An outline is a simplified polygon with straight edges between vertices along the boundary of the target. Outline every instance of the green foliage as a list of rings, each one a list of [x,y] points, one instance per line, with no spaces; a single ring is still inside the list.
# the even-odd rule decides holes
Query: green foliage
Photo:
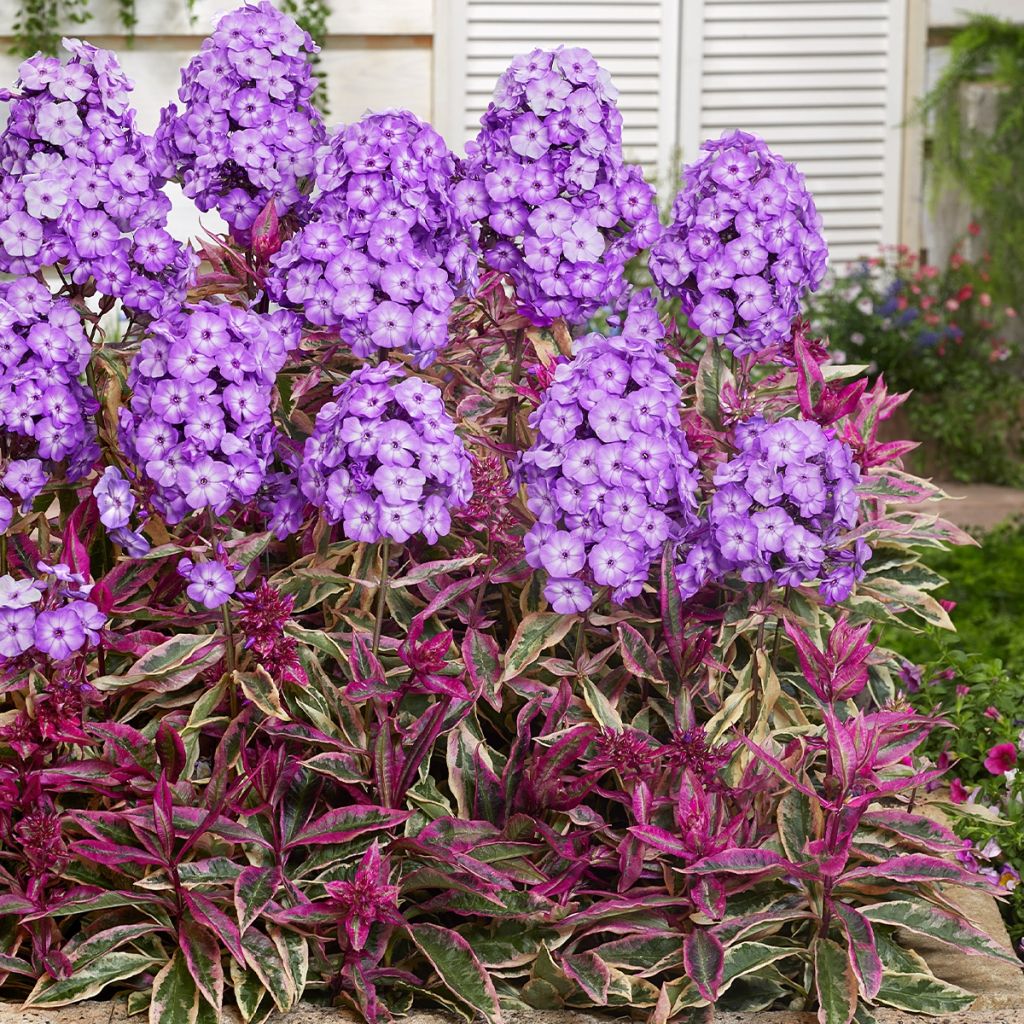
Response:
[[[997,303],[992,297],[992,261],[987,257],[975,265],[955,250],[946,268],[921,264],[903,246],[851,267],[814,298],[812,315],[816,328],[853,361],[870,365],[872,375],[883,375],[892,391],[913,393],[906,406],[907,434],[926,445],[909,460],[915,471],[964,481],[1019,485],[1024,482],[1024,355],[1012,328],[1018,310]]]
[[[1024,160],[1024,104],[1020,103],[1024,85],[1024,26],[990,16],[977,15],[952,39],[949,63],[936,84],[921,103],[920,114],[934,118],[933,154],[937,187],[952,184],[963,192],[982,221],[993,257],[993,282],[999,294],[1010,298],[1024,293],[1024,239],[1018,227],[1024,218],[1024,193],[1019,184],[1020,167]],[[997,92],[995,125],[991,130],[966,124],[961,107],[962,87],[976,82],[988,82]]]
[[[55,54],[61,38],[61,26],[66,22],[76,25],[84,24],[91,17],[88,7],[88,0],[19,0],[11,26],[13,39],[11,53],[30,56],[39,51]]]
[[[950,579],[939,595],[957,603],[951,615],[959,631],[956,636],[934,630],[916,636],[898,628],[886,628],[881,639],[923,667],[920,688],[909,694],[911,702],[922,712],[937,712],[948,720],[950,728],[933,733],[926,748],[933,759],[951,762],[956,833],[974,842],[973,857],[1010,890],[1001,911],[1015,944],[1024,936],[1024,889],[1017,885],[1017,872],[1024,859],[1024,783],[1014,771],[997,775],[984,764],[991,749],[999,744],[1019,745],[1022,724],[1021,697],[1024,687],[1024,633],[1021,629],[1021,611],[1024,607],[1024,524],[1009,524],[981,537],[981,547],[930,553],[926,558],[929,566]]]

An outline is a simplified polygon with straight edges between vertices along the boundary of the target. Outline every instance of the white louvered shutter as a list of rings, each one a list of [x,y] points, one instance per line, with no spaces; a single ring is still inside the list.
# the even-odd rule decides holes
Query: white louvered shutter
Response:
[[[833,267],[874,251],[880,244],[898,241],[901,176],[901,137],[905,0],[702,0],[702,38],[699,130],[703,138],[718,137],[723,130],[747,129],[762,135],[770,146],[803,169],[823,219]],[[694,149],[683,138],[689,159]]]
[[[678,52],[680,0],[437,0],[435,91],[435,125],[457,151],[479,130],[479,119],[490,101],[497,78],[513,58],[536,47],[551,48],[560,44],[585,46],[610,73],[620,92],[619,104],[624,120],[624,147],[627,159],[661,171],[669,166],[678,135]]]

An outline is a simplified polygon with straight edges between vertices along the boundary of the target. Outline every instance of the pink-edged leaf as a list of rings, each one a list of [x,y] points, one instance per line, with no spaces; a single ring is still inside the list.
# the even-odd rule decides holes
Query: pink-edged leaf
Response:
[[[684,943],[684,963],[687,974],[696,986],[702,997],[712,1003],[717,999],[724,969],[724,950],[719,938],[707,929],[698,927],[686,936]]]
[[[692,850],[680,839],[664,829],[653,825],[630,826],[629,831],[643,843],[664,853],[683,858],[692,857]]]
[[[835,900],[832,904],[833,912],[847,936],[850,965],[856,976],[861,994],[865,999],[874,1000],[882,983],[884,966],[879,956],[871,923],[857,910]]]
[[[695,874],[725,874],[748,875],[771,871],[780,870],[803,877],[806,873],[779,855],[769,850],[757,848],[733,848],[709,856],[686,868],[687,872]]]
[[[214,934],[196,922],[184,920],[179,931],[179,946],[187,968],[201,995],[219,1015],[222,1009],[224,988],[224,977],[220,946]]]
[[[982,876],[966,870],[954,863],[943,859],[922,854],[903,854],[878,864],[865,865],[845,873],[839,881],[844,883],[864,878],[871,878],[902,883],[919,882],[944,883],[972,887],[987,888],[994,892],[999,889]]]
[[[954,947],[964,954],[970,956],[989,956],[1009,962],[1019,967],[1019,960],[985,933],[960,917],[937,907],[907,900],[893,900],[861,908],[861,913],[870,923],[888,925],[931,937]]]
[[[296,834],[287,845],[287,849],[308,845],[343,844],[367,833],[392,828],[403,823],[412,816],[412,812],[369,805],[356,805],[329,811]]]
[[[802,782],[780,761],[746,736],[739,736],[740,740],[756,755],[758,760],[763,761],[793,787],[816,801],[821,799],[812,787]]]
[[[138,849],[102,840],[85,839],[73,842],[70,847],[74,853],[85,858],[115,869],[120,868],[125,862],[153,866],[163,866],[164,862],[161,857]]]
[[[617,630],[619,641],[618,648],[626,669],[634,675],[656,682],[664,682],[663,676],[657,655],[644,636],[628,623],[618,623]]]
[[[184,744],[178,732],[165,721],[161,721],[156,733],[154,744],[159,762],[171,784],[177,781],[186,763],[186,753]]]
[[[497,994],[490,976],[480,963],[467,940],[457,932],[434,924],[416,923],[408,927],[409,936],[433,967],[444,985],[456,998],[477,1010],[492,1024],[501,1024],[502,1016]]]
[[[463,659],[472,688],[493,708],[500,711],[502,704],[502,695],[500,683],[503,667],[501,654],[497,644],[493,637],[475,628],[469,628],[466,633],[461,649]]]
[[[681,596],[675,573],[675,547],[671,544],[666,544],[662,558],[660,573],[660,607],[663,633],[671,661],[677,672],[682,670],[686,647],[685,626],[688,619]]]
[[[197,921],[213,931],[240,965],[244,965],[245,958],[241,943],[240,931],[235,921],[208,898],[199,892],[185,890],[183,896],[185,906]]]
[[[11,973],[34,978],[37,972],[28,961],[22,960],[21,958],[7,954],[0,954],[0,974]]]
[[[244,869],[235,881],[234,892],[234,903],[238,919],[239,929],[242,934],[257,919],[273,898],[281,881],[281,872],[277,866],[251,866]]]
[[[919,845],[937,852],[959,850],[962,846],[962,841],[949,829],[925,816],[912,814],[896,809],[867,811],[861,820],[863,827],[880,829],[891,832]]]
[[[792,335],[796,374],[796,388],[798,400],[803,416],[808,419],[813,419],[825,388],[825,382],[823,373],[801,330],[795,330]]]
[[[726,907],[726,897],[724,888],[720,881],[712,875],[699,877],[690,888],[690,896],[697,908],[711,920],[718,921],[723,917]]]
[[[591,1001],[597,1006],[606,1006],[608,1001],[608,991],[611,980],[611,972],[602,959],[594,951],[562,956],[560,963],[567,977],[576,982]]]

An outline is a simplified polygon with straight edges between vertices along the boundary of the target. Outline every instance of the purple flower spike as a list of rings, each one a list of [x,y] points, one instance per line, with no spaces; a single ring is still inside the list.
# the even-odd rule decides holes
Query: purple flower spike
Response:
[[[220,515],[232,506],[252,503],[264,483],[273,457],[277,434],[270,413],[276,375],[299,342],[299,324],[288,310],[265,316],[227,304],[200,303],[154,323],[132,365],[128,381],[133,393],[129,408],[121,411],[119,434],[124,449],[139,468],[139,477],[153,487],[152,502],[168,523],[176,523],[193,511],[211,507]],[[132,533],[120,534],[119,542],[135,548],[146,541]]]
[[[278,303],[301,310],[314,327],[337,329],[356,355],[365,358],[378,351],[399,350],[411,353],[421,367],[428,365],[448,342],[448,315],[456,295],[471,292],[476,287],[477,263],[471,220],[457,209],[450,195],[457,165],[441,137],[428,125],[404,110],[371,115],[336,132],[319,160],[311,222],[284,245],[272,260],[274,268],[267,288]]]
[[[470,460],[443,405],[440,390],[418,378],[406,378],[400,366],[386,363],[361,369],[334,391],[334,400],[320,409],[312,436],[306,442],[300,480],[304,495],[334,523],[341,522],[346,538],[371,544],[387,537],[402,544],[415,534],[423,534],[431,544],[450,531],[450,508],[464,507],[472,496]]]
[[[27,276],[57,264],[76,286],[94,282],[98,294],[119,299],[134,319],[143,321],[169,313],[183,301],[198,262],[192,250],[174,240],[165,229],[171,202],[161,190],[168,175],[156,175],[150,163],[152,140],[136,129],[128,98],[131,86],[113,54],[77,40],[65,39],[62,44],[71,56],[67,63],[39,54],[19,67],[19,81],[0,143],[0,271]]]
[[[166,178],[180,178],[185,193],[204,211],[217,210],[240,243],[249,244],[254,223],[272,198],[278,215],[304,222],[309,209],[301,184],[313,173],[317,149],[325,139],[323,123],[311,100],[316,84],[310,61],[318,49],[306,32],[269,2],[249,3],[221,17],[199,52],[183,70],[178,94],[183,110],[172,104],[163,110],[155,136],[154,163]]]
[[[871,553],[864,541],[847,542],[844,535],[857,526],[859,513],[858,484],[861,473],[848,445],[814,422],[787,418],[770,424],[758,416],[737,426],[736,435],[739,454],[717,468],[714,478],[716,487],[703,524],[675,572],[684,597],[691,597],[707,583],[734,572],[749,583],[773,582],[782,586],[798,586],[818,580],[826,604],[844,600],[864,573],[864,566]]]
[[[787,340],[803,294],[820,286],[826,271],[827,247],[821,233],[821,221],[802,175],[754,135],[737,131],[703,144],[701,157],[683,172],[683,187],[675,198],[672,222],[652,248],[649,267],[659,288],[667,295],[680,297],[691,328],[720,341],[739,356],[755,353]]]
[[[666,541],[682,539],[696,522],[694,457],[690,452],[680,425],[680,396],[674,369],[659,346],[664,331],[649,291],[632,297],[622,336],[587,335],[579,341],[574,361],[560,365],[530,423],[538,432],[537,442],[523,456],[519,472],[525,482],[529,507],[538,520],[526,536],[526,561],[549,574],[544,594],[556,612],[575,613],[591,607],[594,587],[610,587],[617,604],[639,594]]]
[[[65,479],[74,482],[86,475],[99,454],[94,418],[99,404],[81,381],[92,352],[78,313],[66,299],[54,299],[47,287],[33,278],[23,277],[16,281],[0,282],[0,430],[7,436],[10,448],[21,456],[0,467],[2,485],[24,505],[32,502],[61,463]]]
[[[585,49],[560,47],[552,51],[537,50],[516,59],[499,80],[476,140],[467,146],[466,179],[454,188],[455,201],[467,215],[481,224],[483,253],[490,267],[511,274],[522,314],[540,326],[560,317],[581,324],[603,306],[617,301],[625,291],[624,267],[629,258],[658,238],[660,228],[653,189],[644,180],[640,167],[624,164],[621,134],[622,120],[615,103],[618,94],[608,75]]]

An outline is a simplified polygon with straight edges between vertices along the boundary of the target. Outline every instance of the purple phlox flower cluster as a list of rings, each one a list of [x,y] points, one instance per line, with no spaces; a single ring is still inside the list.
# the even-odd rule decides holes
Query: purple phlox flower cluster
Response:
[[[674,202],[672,222],[652,248],[649,269],[664,294],[680,297],[691,327],[710,338],[720,338],[737,355],[753,354],[787,339],[803,294],[820,286],[826,272],[827,247],[821,232],[821,220],[800,171],[771,151],[761,138],[738,130],[703,144],[701,157],[684,170],[683,185]]]
[[[226,603],[235,592],[236,588],[235,580],[225,563],[216,560],[195,562],[184,556],[179,561],[177,568],[178,573],[189,582],[186,591],[188,597],[208,609],[215,609]]]
[[[782,586],[800,586],[818,578],[822,595],[828,605],[845,599],[864,574],[864,565],[872,552],[861,539],[849,544],[844,535],[857,526],[860,505],[857,488],[861,473],[848,445],[814,422],[785,418],[771,424],[756,416],[740,424],[735,431],[739,454],[717,468],[714,477],[715,490],[707,510],[704,527],[675,572],[684,597],[691,597],[706,583],[737,571],[746,583],[775,583]]]
[[[130,528],[131,517],[136,505],[136,500],[130,484],[115,466],[107,466],[93,490],[101,520],[111,541],[122,546],[130,557],[142,557],[151,549],[148,539],[139,532]]]
[[[268,286],[274,300],[303,310],[310,325],[337,330],[358,357],[367,357],[378,351],[395,349],[412,353],[421,367],[428,365],[448,342],[448,317],[455,295],[475,290],[477,274],[474,228],[450,198],[457,163],[439,134],[430,126],[404,110],[370,115],[337,131],[319,160],[316,181],[318,191],[310,221],[272,259],[275,268]]]
[[[300,481],[305,496],[325,513],[329,523],[341,522],[347,539],[374,543],[386,537],[401,543],[420,533],[431,543],[450,532],[450,509],[464,507],[472,496],[471,462],[446,410],[439,389],[417,377],[407,377],[398,365],[386,363],[362,368],[334,392],[334,400],[323,407],[317,417],[314,432],[306,442]]]
[[[559,47],[552,51],[537,50],[515,59],[500,78],[476,140],[467,145],[466,178],[455,187],[455,202],[482,227],[481,243],[488,265],[511,275],[522,314],[541,326],[559,317],[579,324],[624,293],[624,263],[658,237],[660,229],[654,193],[638,166],[624,164],[622,149],[622,118],[615,104],[618,94],[607,73],[584,48]]]
[[[63,661],[90,643],[97,644],[107,620],[106,615],[88,599],[92,587],[82,574],[73,572],[63,562],[52,565],[39,561],[37,569],[44,577],[39,579],[16,579],[9,575],[0,576],[0,659],[11,660],[34,650],[56,662]]]
[[[164,182],[153,174],[149,159],[150,140],[136,130],[127,97],[131,87],[112,53],[73,39],[62,42],[72,56],[65,64],[55,57],[37,55],[20,65],[18,83],[10,98],[9,118],[0,138],[0,271],[27,275],[57,264],[77,286],[93,280],[99,294],[120,299],[131,316],[146,318],[164,315],[183,301],[198,262],[192,250],[175,240],[166,230],[170,202],[160,189]]]
[[[696,461],[688,447],[680,423],[680,395],[674,369],[659,345],[664,331],[649,291],[634,296],[621,336],[589,335],[580,340],[574,360],[557,366],[555,378],[529,422],[538,433],[535,443],[523,456],[518,472],[525,483],[529,507],[538,519],[525,537],[527,563],[548,573],[545,595],[556,612],[571,613],[588,609],[593,599],[592,585],[611,588],[613,601],[620,603],[639,594],[666,542],[681,540],[695,521]]]
[[[232,305],[203,302],[154,323],[132,364],[128,380],[133,393],[128,409],[121,410],[120,433],[122,447],[139,468],[140,478],[152,484],[151,503],[169,523],[176,523],[193,511],[209,507],[220,516],[233,506],[249,504],[262,485],[274,455],[276,433],[271,414],[275,380],[290,351],[299,344],[299,326],[293,314],[283,310],[264,316]]]
[[[67,299],[55,299],[46,286],[30,276],[12,281],[0,282],[0,429],[6,437],[10,460],[0,469],[2,486],[24,506],[31,504],[61,463],[67,480],[75,481],[87,474],[99,453],[93,416],[100,405],[81,381],[92,352],[78,313]],[[10,521],[7,501],[0,510],[0,523],[5,530]]]
[[[323,123],[311,100],[316,84],[309,60],[318,49],[308,34],[269,2],[249,3],[221,17],[197,54],[183,70],[178,95],[184,107],[180,112],[174,103],[163,110],[155,136],[155,165],[167,178],[180,178],[184,191],[202,211],[217,210],[240,243],[248,244],[253,222],[272,198],[279,217],[291,213],[296,221],[304,223],[308,205],[304,182],[313,174],[317,151],[326,138]]]

